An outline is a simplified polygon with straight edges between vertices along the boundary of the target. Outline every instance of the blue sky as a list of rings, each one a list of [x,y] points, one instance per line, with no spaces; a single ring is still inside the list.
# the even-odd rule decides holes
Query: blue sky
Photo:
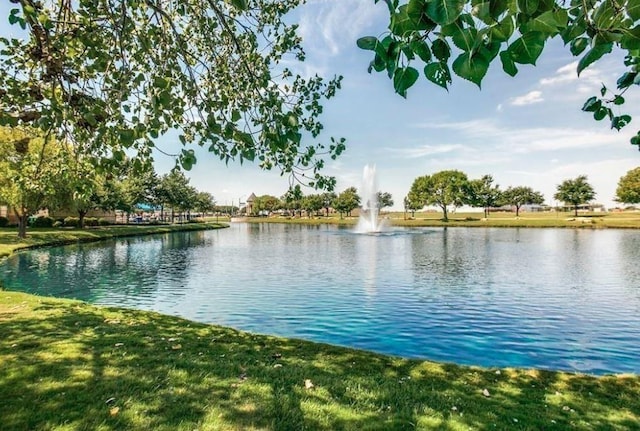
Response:
[[[459,169],[473,179],[490,173],[501,187],[525,185],[542,192],[548,204],[554,204],[553,197],[556,186],[563,180],[585,174],[597,192],[596,201],[612,207],[618,179],[629,170],[640,166],[640,153],[628,140],[640,127],[640,112],[630,93],[624,110],[635,118],[622,132],[611,131],[605,122],[597,122],[579,109],[587,98],[598,93],[603,82],[611,88],[622,71],[621,55],[611,55],[584,71],[578,80],[575,60],[559,40],[549,43],[536,66],[522,66],[518,75],[512,78],[502,72],[499,61],[492,65],[480,91],[475,85],[456,77],[448,93],[422,78],[410,91],[406,100],[394,93],[392,84],[385,74],[366,73],[372,54],[356,48],[356,39],[366,35],[380,36],[386,29],[388,14],[385,3],[374,4],[374,0],[308,0],[307,4],[295,11],[290,18],[299,24],[308,60],[294,67],[303,75],[317,73],[329,77],[335,74],[344,75],[343,87],[336,97],[326,103],[322,120],[326,128],[320,139],[328,142],[330,136],[347,138],[347,149],[337,161],[327,163],[325,173],[336,176],[338,192],[350,186],[360,187],[363,168],[368,163],[376,164],[380,189],[392,193],[398,210],[415,177],[447,169]],[[219,204],[235,203],[252,193],[282,196],[290,183],[276,171],[261,171],[257,165],[232,163],[228,166],[204,151],[198,151],[198,164],[188,174],[193,185],[214,195]],[[156,164],[157,172],[164,173],[173,166],[173,160],[159,154]],[[164,137],[157,144],[169,153],[179,146],[178,142]],[[2,4],[0,14],[7,16],[9,6]]]
[[[308,59],[297,68],[303,74],[344,75],[343,89],[324,106],[325,141],[332,135],[347,138],[347,151],[335,162],[328,163],[326,173],[337,177],[337,192],[351,186],[360,187],[363,168],[368,163],[376,164],[380,189],[392,193],[397,209],[401,208],[402,200],[416,177],[446,169],[461,169],[472,179],[490,173],[501,187],[525,185],[542,192],[551,205],[556,187],[562,180],[585,174],[597,192],[596,201],[612,207],[617,182],[627,171],[640,165],[640,153],[628,141],[639,127],[640,113],[628,96],[625,110],[635,117],[630,126],[620,132],[610,130],[605,122],[597,122],[579,109],[587,98],[598,93],[603,82],[612,88],[621,72],[621,56],[610,56],[583,72],[578,80],[575,60],[559,40],[548,44],[536,67],[523,65],[514,79],[502,72],[499,62],[492,65],[481,90],[458,77],[448,93],[423,79],[410,89],[406,100],[395,94],[386,74],[366,73],[372,55],[355,47],[357,38],[367,35],[380,36],[386,29],[388,14],[384,3],[374,4],[373,0],[310,0],[290,17],[299,23]],[[235,202],[251,193],[282,195],[288,187],[288,180],[277,172],[262,172],[255,165],[227,166],[202,153],[190,175],[193,184],[212,193],[220,204]],[[170,169],[170,161],[164,160],[157,164],[159,170]]]

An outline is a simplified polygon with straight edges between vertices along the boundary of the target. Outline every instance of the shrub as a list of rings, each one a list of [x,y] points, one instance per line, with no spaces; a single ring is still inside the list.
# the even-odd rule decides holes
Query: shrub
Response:
[[[94,217],[88,217],[84,219],[84,222],[85,226],[98,226],[98,219]]]
[[[102,218],[97,219],[99,227],[100,226],[107,226],[111,224],[108,219]]]
[[[61,227],[63,226],[63,222],[58,220],[54,222],[52,227],[57,228]]]
[[[0,227],[7,227],[9,225],[9,221],[7,217],[1,216],[0,217]]]
[[[76,217],[68,217],[64,219],[64,223],[63,223],[65,227],[78,227],[79,223],[79,219]]]
[[[49,228],[53,226],[54,220],[53,218],[46,216],[39,216],[32,220],[31,225],[32,227],[41,228]]]

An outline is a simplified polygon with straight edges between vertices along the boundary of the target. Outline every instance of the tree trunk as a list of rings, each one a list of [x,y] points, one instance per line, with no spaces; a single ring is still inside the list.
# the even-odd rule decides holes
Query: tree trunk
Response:
[[[20,215],[16,214],[18,219],[18,237],[22,239],[26,238],[26,230],[28,222],[28,219],[29,215],[25,213],[24,213]]]
[[[578,206],[576,203],[574,206],[574,214],[576,218],[578,215]]]
[[[444,222],[448,222],[448,214],[446,205],[442,205],[441,207],[443,211],[443,220]]]
[[[519,212],[520,206],[518,205],[516,205],[516,217],[519,217]]]
[[[79,219],[78,226],[80,229],[84,229],[84,220],[87,213],[87,211],[85,210],[78,210]]]

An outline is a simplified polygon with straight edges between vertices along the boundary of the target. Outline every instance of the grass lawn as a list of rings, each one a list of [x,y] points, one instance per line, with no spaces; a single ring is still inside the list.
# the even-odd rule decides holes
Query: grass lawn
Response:
[[[53,299],[5,291],[0,293],[0,427],[5,430],[405,430],[409,429],[430,430],[640,430],[640,377],[627,375],[598,377],[546,371],[503,369],[485,369],[402,359],[315,343],[250,334],[148,312],[96,307],[76,301]]]
[[[5,257],[17,250],[22,249],[50,245],[56,245],[86,241],[94,241],[107,238],[144,235],[177,231],[197,230],[221,228],[229,226],[222,223],[195,223],[191,224],[171,225],[116,225],[104,227],[94,227],[83,229],[57,228],[28,228],[26,240],[17,237],[17,228],[0,228],[0,258]]]
[[[403,213],[384,213],[381,218],[387,220],[391,226],[420,227],[508,227],[573,228],[640,228],[640,212],[600,213],[579,213],[578,217],[574,216],[573,212],[552,212],[528,213],[522,212],[518,218],[514,213],[501,212],[491,213],[489,218],[485,219],[482,213],[457,213],[449,214],[449,221],[444,223],[440,212],[417,212],[413,218],[405,219]],[[272,217],[268,218],[246,218],[250,222],[266,222],[312,224],[325,224],[356,225],[358,217],[341,218],[335,214],[328,217],[302,218]]]

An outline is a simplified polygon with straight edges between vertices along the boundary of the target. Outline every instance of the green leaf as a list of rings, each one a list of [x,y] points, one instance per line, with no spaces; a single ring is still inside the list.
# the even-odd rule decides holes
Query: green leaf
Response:
[[[640,20],[640,3],[636,0],[627,0],[627,4],[626,6],[628,15],[632,20],[636,21]]]
[[[481,0],[479,1],[473,1],[472,4],[473,5],[472,9],[471,14],[486,24],[489,25],[494,24],[495,20],[491,15],[491,2],[486,0]]]
[[[491,35],[494,40],[503,41],[507,41],[512,35],[514,31],[515,27],[514,21],[512,16],[508,15],[498,24],[492,27],[491,28]]]
[[[414,40],[409,44],[410,49],[423,61],[427,63],[431,60],[432,56],[431,51],[428,46],[426,42],[421,40]]]
[[[430,81],[438,85],[446,90],[448,85],[446,84],[451,83],[451,78],[449,70],[446,63],[439,62],[435,62],[429,64],[425,66],[424,71],[425,77]]]
[[[600,91],[601,95],[602,96],[604,97],[607,91],[607,89],[605,85],[603,84]]]
[[[610,113],[610,109],[602,106],[599,109],[594,112],[593,116],[595,120],[599,121],[603,119]]]
[[[638,134],[634,136],[630,139],[630,143],[633,145],[639,145],[640,147],[640,131]]]
[[[587,52],[580,60],[578,64],[577,70],[578,76],[586,68],[594,62],[601,58],[605,54],[612,52],[613,43],[607,43],[605,44],[597,45]]]
[[[611,128],[619,131],[619,130],[627,125],[631,122],[631,117],[628,115],[623,115],[619,116],[613,117],[611,124]]]
[[[538,31],[548,36],[552,36],[559,33],[559,28],[566,26],[566,15],[564,24],[558,21],[554,11],[547,11],[531,20],[521,27],[521,32],[525,33],[531,31]]]
[[[591,96],[585,103],[582,108],[582,111],[589,112],[594,112],[601,108],[602,103],[601,102],[596,96]]]
[[[409,17],[413,22],[416,29],[422,31],[428,31],[433,30],[437,25],[426,14],[426,4],[424,0],[409,0],[407,7],[406,12]]]
[[[435,57],[441,62],[445,62],[449,59],[450,55],[450,49],[447,43],[442,39],[436,39],[432,44],[432,51]]]
[[[503,13],[508,10],[509,4],[507,0],[493,0],[491,1],[490,2],[490,13],[492,17],[496,20],[498,20]]]
[[[472,82],[481,87],[481,82],[488,70],[489,66],[489,61],[480,55],[470,55],[470,53],[465,52],[458,56],[452,65],[453,71],[459,76]]]
[[[531,15],[537,11],[539,3],[539,0],[517,0],[517,5],[519,10],[523,13],[527,15]]]
[[[570,47],[570,52],[575,56],[576,56],[580,54],[588,47],[589,43],[589,38],[585,37],[582,37],[575,39],[571,42]]]
[[[454,32],[452,39],[456,47],[466,52],[472,51],[475,46],[478,32],[475,28],[468,28],[462,29],[457,26],[457,31]]]
[[[393,80],[395,91],[403,97],[406,98],[407,90],[409,88],[416,82],[419,76],[419,72],[415,69],[411,67],[404,68],[397,68],[394,74]]]
[[[436,23],[442,25],[446,25],[455,21],[460,15],[467,0],[430,0],[427,4],[426,13],[428,17]]]
[[[511,76],[515,76],[518,71],[509,51],[501,51],[500,54],[500,59],[502,63],[503,69],[507,74]]]
[[[231,120],[232,122],[236,122],[240,120],[241,118],[241,112],[235,109],[232,111]]]
[[[371,62],[369,66],[368,71],[370,74],[372,69],[378,72],[385,70],[386,66],[386,62],[377,54],[376,54],[373,61]]]
[[[248,9],[248,5],[247,0],[231,0],[231,4],[236,8],[242,11],[246,11]]]
[[[369,50],[374,51],[379,42],[378,43],[378,39],[372,36],[366,36],[358,39],[356,43],[359,48],[365,50]]]
[[[617,87],[618,89],[622,89],[626,88],[630,86],[634,83],[635,78],[638,76],[638,72],[625,72],[617,81]]]
[[[536,62],[543,50],[546,38],[545,35],[540,32],[530,32],[524,34],[510,45],[508,49],[511,55],[512,60],[516,63],[525,64],[530,64],[535,65]]]
[[[616,95],[613,101],[614,105],[621,105],[625,103],[625,99],[621,96],[620,95]]]

